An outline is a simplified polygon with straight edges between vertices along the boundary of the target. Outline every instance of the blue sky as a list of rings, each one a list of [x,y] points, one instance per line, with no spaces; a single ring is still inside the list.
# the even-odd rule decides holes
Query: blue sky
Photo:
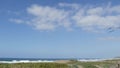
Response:
[[[119,31],[120,25],[120,21],[119,23],[120,15],[120,1],[118,0],[0,0],[0,57],[4,57],[25,58],[109,58],[119,56],[120,46],[120,29]]]

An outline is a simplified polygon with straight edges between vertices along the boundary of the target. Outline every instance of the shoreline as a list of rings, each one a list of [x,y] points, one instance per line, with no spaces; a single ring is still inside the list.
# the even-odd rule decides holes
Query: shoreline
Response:
[[[67,62],[71,60],[75,60],[81,62],[99,62],[109,60],[115,60],[120,58],[111,58],[107,59],[57,59],[59,60],[55,59],[57,60],[51,60],[53,59],[49,60],[45,59],[47,60],[27,60],[29,59],[23,60],[14,60],[8,61],[4,60],[0,60],[0,63],[51,63],[64,61]]]

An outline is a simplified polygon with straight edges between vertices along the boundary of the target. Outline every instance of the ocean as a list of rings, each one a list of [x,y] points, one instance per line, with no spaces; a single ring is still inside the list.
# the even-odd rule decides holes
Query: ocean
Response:
[[[91,62],[98,61],[102,61],[107,59],[92,58],[0,58],[0,63],[27,63],[31,62],[32,63],[45,62],[53,62],[59,60],[75,60],[80,61],[87,62],[91,61],[89,62],[93,61]]]
[[[53,62],[57,60],[72,60],[70,59],[78,60],[75,58],[0,58],[0,63],[26,63],[30,62],[34,63],[41,62]]]

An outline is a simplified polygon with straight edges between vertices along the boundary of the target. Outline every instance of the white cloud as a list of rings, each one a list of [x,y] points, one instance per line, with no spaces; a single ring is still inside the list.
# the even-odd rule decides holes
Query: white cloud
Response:
[[[120,5],[112,7],[110,7],[112,8],[108,10],[112,13],[120,13]]]
[[[74,9],[79,9],[80,7],[80,5],[79,4],[71,3],[73,4],[65,3],[59,3],[58,5],[61,7],[68,7]]]
[[[31,20],[30,23],[31,24],[37,29],[40,30],[52,30],[56,29],[56,28],[61,26],[67,28],[69,28],[71,24],[70,24],[69,20],[67,20],[69,14],[70,13],[63,10],[58,9],[53,7],[46,6],[42,7],[44,6],[34,5],[30,6],[32,7],[27,8],[27,12],[35,17],[33,19],[29,19]]]
[[[42,6],[35,4],[27,8],[27,13],[33,17],[28,19],[30,20],[22,20],[27,22],[25,23],[29,25],[30,25],[36,29],[39,30],[54,30],[60,28],[64,28],[68,30],[72,29],[76,29],[73,27],[77,27],[80,28],[84,30],[93,31],[93,32],[96,31],[101,30],[99,31],[104,31],[106,29],[111,28],[116,29],[120,27],[120,20],[119,22],[120,16],[120,5],[112,6],[108,4],[109,5],[103,6],[95,6],[91,7],[83,5],[83,7],[78,4],[71,4],[63,3],[59,3],[57,7],[46,6]],[[22,21],[21,19],[21,21],[16,19],[15,18],[14,22],[19,23],[23,22]],[[65,9],[68,7],[70,9]],[[58,8],[61,7],[63,8]],[[71,6],[71,10],[70,8]]]
[[[87,11],[87,14],[94,15],[100,15],[104,13],[104,9],[101,7],[95,7],[97,8],[92,8]]]

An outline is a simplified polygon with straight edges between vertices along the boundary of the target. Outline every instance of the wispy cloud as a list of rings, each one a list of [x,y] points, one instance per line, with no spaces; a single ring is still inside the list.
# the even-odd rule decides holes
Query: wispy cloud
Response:
[[[11,18],[10,20],[9,18],[9,21],[14,22],[18,24],[24,23],[24,20],[19,19],[15,19]]]
[[[98,38],[99,40],[106,41],[120,41],[120,37],[108,36],[110,37],[104,37]]]
[[[60,28],[64,28],[68,30],[71,30],[77,28],[75,27],[80,28],[84,30],[96,32],[103,31],[109,29],[116,29],[120,28],[120,20],[119,22],[120,16],[120,5],[112,6],[109,4],[105,6],[106,5],[102,6],[91,6],[93,7],[85,6],[86,5],[81,6],[78,4],[71,4],[63,3],[59,3],[57,7],[45,6],[43,6],[35,4],[30,6],[26,8],[26,13],[27,11],[28,15],[30,15],[33,17],[26,20],[23,20],[25,24],[31,25],[34,28],[41,31],[46,30],[56,30]],[[14,22],[18,23],[22,22],[22,21],[15,19],[13,19],[12,22],[14,21]],[[70,9],[67,9],[68,8]]]

